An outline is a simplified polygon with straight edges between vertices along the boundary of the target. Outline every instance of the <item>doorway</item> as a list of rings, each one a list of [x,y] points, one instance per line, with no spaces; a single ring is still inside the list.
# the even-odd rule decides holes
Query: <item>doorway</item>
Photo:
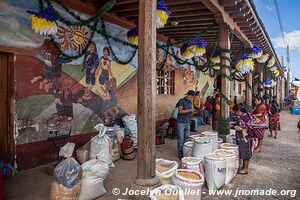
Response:
[[[12,98],[13,92],[13,85],[14,79],[13,72],[14,64],[13,66],[14,59],[14,55],[9,53],[0,52],[0,161],[3,160],[3,161],[13,163],[14,159],[14,149],[15,143],[14,145],[13,128],[13,119],[11,114],[10,102]]]

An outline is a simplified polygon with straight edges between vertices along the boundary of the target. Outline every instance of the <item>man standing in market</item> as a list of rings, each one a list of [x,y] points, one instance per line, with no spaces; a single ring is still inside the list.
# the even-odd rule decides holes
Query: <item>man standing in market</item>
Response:
[[[178,105],[177,125],[177,129],[178,141],[177,140],[178,148],[178,156],[180,159],[183,158],[183,149],[184,143],[188,141],[190,136],[190,115],[194,115],[197,111],[194,109],[192,104],[195,93],[193,90],[189,90],[186,94],[186,96],[178,101],[177,105]]]

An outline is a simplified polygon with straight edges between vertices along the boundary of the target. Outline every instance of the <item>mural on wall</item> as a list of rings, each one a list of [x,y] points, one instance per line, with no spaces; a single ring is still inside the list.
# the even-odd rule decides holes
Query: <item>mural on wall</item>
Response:
[[[15,64],[16,72],[16,92],[15,96],[16,104],[16,136],[17,144],[32,142],[47,139],[49,129],[57,128],[62,132],[72,130],[72,134],[79,134],[91,132],[97,123],[103,122],[109,125],[116,123],[120,123],[121,117],[127,114],[119,105],[120,101],[126,102],[126,99],[117,99],[118,93],[125,84],[136,75],[137,67],[137,53],[129,64],[125,65],[120,64],[113,59],[111,49],[115,51],[120,59],[128,58],[128,55],[132,55],[132,50],[112,41],[108,44],[106,39],[102,35],[95,34],[85,54],[80,58],[72,60],[61,56],[57,48],[49,38],[35,34],[31,29],[31,25],[25,10],[38,9],[38,1],[13,0],[0,1],[0,6],[7,9],[1,11],[2,16],[0,25],[9,29],[1,29],[1,33],[0,44],[10,46],[35,50],[37,54],[29,55],[17,55]],[[88,45],[91,32],[87,27],[66,27],[59,24],[57,33],[54,39],[64,53],[70,54],[80,52]],[[189,66],[180,66],[169,54],[166,59],[164,67],[176,70],[182,70],[183,74],[181,82],[186,89],[202,89],[203,95],[207,93],[212,86],[210,78]],[[123,40],[127,40],[126,36],[128,29],[106,22],[107,32]],[[158,48],[157,53],[157,64],[161,65],[165,54]],[[19,27],[13,27],[7,23],[14,21]]]

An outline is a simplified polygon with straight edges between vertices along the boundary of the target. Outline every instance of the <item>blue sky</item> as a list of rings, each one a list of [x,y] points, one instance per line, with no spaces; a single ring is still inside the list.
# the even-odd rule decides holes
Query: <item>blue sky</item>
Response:
[[[283,41],[277,16],[276,11],[274,0],[253,0],[260,17],[261,18],[270,37],[274,46],[278,56],[284,56],[284,61],[286,64],[286,53],[285,49],[286,45],[290,45],[290,64],[292,73],[294,77],[300,78],[300,0],[277,0],[281,17],[284,33],[284,43]]]

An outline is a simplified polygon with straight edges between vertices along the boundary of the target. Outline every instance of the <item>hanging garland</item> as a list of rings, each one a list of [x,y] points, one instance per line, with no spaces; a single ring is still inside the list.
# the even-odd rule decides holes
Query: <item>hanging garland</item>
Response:
[[[77,22],[73,22],[69,20],[67,20],[63,17],[54,9],[52,4],[50,0],[45,0],[48,6],[54,10],[54,13],[57,18],[62,22],[68,26],[87,26],[91,24],[92,22],[99,21],[99,20],[105,12],[109,11],[114,5],[116,1],[117,0],[110,0],[106,3],[97,11],[95,15],[87,19],[83,19],[61,3],[61,1],[57,1],[58,4],[62,6],[64,10],[77,20]]]
[[[104,32],[106,36],[105,35],[105,38],[108,44],[110,50],[113,56],[113,57],[118,63],[126,65],[124,64],[126,64],[130,63],[133,59],[135,56],[137,52],[138,48],[135,48],[131,56],[130,58],[129,56],[129,59],[125,61],[120,60],[114,51],[112,47],[108,37],[107,36],[108,35],[106,31],[106,28],[105,23],[103,19],[101,19],[101,25],[102,29]]]
[[[167,50],[164,57],[163,61],[159,67],[156,69],[160,70],[164,67],[167,60],[167,57],[169,53],[169,49],[170,45],[169,44],[169,40],[167,43]]]

